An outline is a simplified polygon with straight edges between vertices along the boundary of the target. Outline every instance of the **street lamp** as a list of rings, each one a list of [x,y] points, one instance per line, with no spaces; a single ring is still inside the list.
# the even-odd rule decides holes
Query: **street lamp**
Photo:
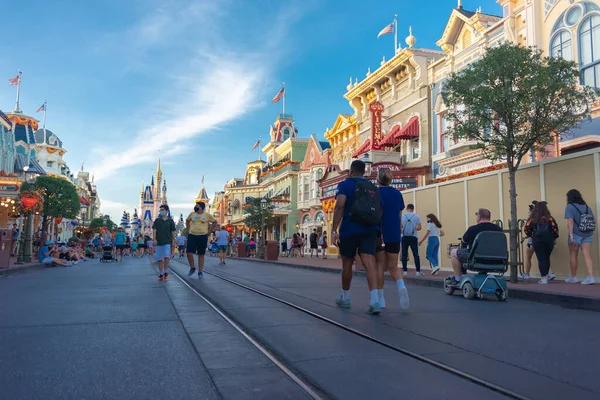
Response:
[[[265,214],[267,207],[267,201],[265,198],[261,198],[261,214],[262,218],[261,233],[259,247],[259,258],[264,259],[265,257]]]
[[[364,162],[366,166],[366,170],[365,172],[368,178],[369,177],[370,177],[372,170],[373,161],[370,159],[368,154],[366,153],[361,157],[361,161],[363,161]]]
[[[21,229],[21,244],[19,253],[16,264],[30,263],[32,259],[31,248],[32,235],[31,230],[31,213],[27,213],[25,220],[25,229]],[[38,175],[38,171],[26,165],[23,169],[26,185],[25,189],[29,189],[29,185],[34,185]]]
[[[82,218],[82,238],[85,239],[84,235],[85,227],[85,220],[88,207],[86,204],[81,204]]]

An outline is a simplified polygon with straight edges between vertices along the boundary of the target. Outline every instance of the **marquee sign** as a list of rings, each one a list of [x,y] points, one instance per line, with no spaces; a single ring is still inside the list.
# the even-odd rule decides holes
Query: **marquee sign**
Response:
[[[333,196],[336,194],[337,190],[337,184],[336,184],[334,185],[333,185],[323,188],[322,193],[322,197],[324,198],[328,197]]]
[[[398,190],[403,190],[415,188],[418,186],[417,179],[418,178],[394,178],[391,183],[390,186],[395,188]],[[371,179],[372,184],[377,184],[376,179]]]
[[[19,185],[15,184],[10,184],[8,185],[0,185],[0,192],[17,192],[19,189]]]
[[[371,150],[381,150],[380,143],[382,139],[382,114],[384,107],[380,102],[376,101],[371,104],[369,108],[372,114],[371,137]]]
[[[386,169],[392,172],[400,172],[403,168],[402,164],[395,163],[391,162],[386,162],[388,163],[377,163],[373,164],[371,170],[376,173],[381,169]]]

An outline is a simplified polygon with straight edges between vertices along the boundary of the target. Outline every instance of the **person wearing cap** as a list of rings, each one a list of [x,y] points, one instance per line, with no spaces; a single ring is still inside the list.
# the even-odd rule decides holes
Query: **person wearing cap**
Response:
[[[68,261],[59,259],[51,256],[51,252],[53,245],[53,241],[46,241],[44,246],[41,247],[38,258],[40,263],[53,266],[57,265],[62,266],[69,266],[73,265]]]

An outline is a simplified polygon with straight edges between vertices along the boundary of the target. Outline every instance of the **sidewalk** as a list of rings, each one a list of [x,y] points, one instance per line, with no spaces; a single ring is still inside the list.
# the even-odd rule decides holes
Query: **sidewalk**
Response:
[[[45,268],[45,265],[38,262],[37,258],[32,257],[32,262],[24,264],[16,264],[17,257],[10,257],[9,268],[0,268],[0,276],[6,276],[15,273],[21,272],[32,269],[40,269]]]
[[[526,281],[520,281],[516,284],[508,282],[509,292],[509,298],[514,298],[592,311],[600,311],[600,283],[593,285],[569,284],[561,280],[555,280],[546,285],[538,285],[538,279],[530,279]],[[277,261],[268,261],[251,258],[240,258],[240,260],[269,263],[297,268],[303,268],[336,273],[341,269],[341,259],[321,259],[305,257],[297,258],[281,258]],[[414,284],[442,288],[444,278],[452,274],[447,271],[441,271],[435,276],[431,276],[429,267],[422,269],[426,276],[416,277],[414,268],[409,268],[408,275],[404,280]],[[354,269],[356,275],[363,275],[364,271],[355,265]]]

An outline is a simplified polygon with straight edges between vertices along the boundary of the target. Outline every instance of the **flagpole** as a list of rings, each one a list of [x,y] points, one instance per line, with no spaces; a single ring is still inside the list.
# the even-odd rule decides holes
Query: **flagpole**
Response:
[[[393,56],[395,56],[398,48],[398,23],[397,25],[398,20],[398,16],[399,15],[395,14],[394,23],[394,51]]]
[[[46,124],[46,119],[47,105],[47,101],[45,101],[44,104],[44,110],[43,127],[43,128],[45,132]]]
[[[20,96],[21,78],[22,72],[19,68],[18,73],[17,93],[15,107],[16,108],[12,111],[15,113],[20,113],[22,112],[19,107]]]
[[[285,103],[286,93],[285,86],[285,82],[283,82],[283,97],[282,101],[283,105],[283,110],[282,114],[285,114]]]
[[[257,149],[259,156],[259,161],[262,161],[261,146],[260,141],[261,143],[262,136],[259,136],[259,142],[258,140],[259,145],[258,145]],[[285,97],[284,98],[285,100]]]

